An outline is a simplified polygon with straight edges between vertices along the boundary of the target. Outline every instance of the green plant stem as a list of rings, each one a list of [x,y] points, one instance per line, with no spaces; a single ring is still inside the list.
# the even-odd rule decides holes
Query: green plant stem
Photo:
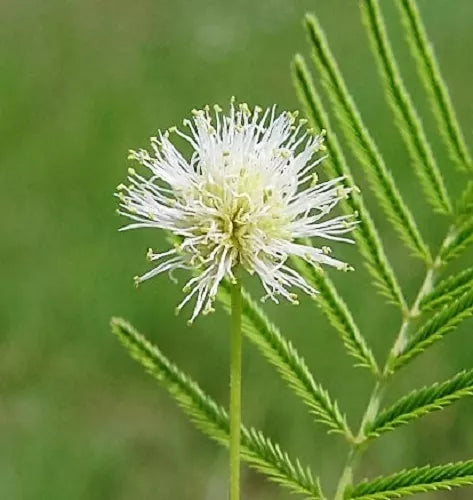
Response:
[[[365,426],[370,420],[374,419],[379,409],[381,398],[384,392],[385,386],[384,379],[380,378],[376,383],[371,395],[360,425],[360,429],[355,441],[351,445],[348,454],[345,466],[338,482],[335,496],[335,500],[344,500],[346,491],[353,481],[353,471],[364,449],[363,434],[363,430]]]
[[[387,357],[386,363],[381,375],[376,382],[372,392],[366,409],[363,415],[358,433],[348,452],[347,460],[337,485],[335,496],[335,500],[345,500],[348,488],[352,485],[353,479],[353,471],[367,444],[367,439],[365,435],[365,429],[367,424],[376,418],[388,381],[392,374],[390,367],[392,361],[402,350],[408,339],[409,328],[414,318],[420,314],[419,307],[422,300],[432,289],[434,284],[437,271],[442,265],[441,256],[443,248],[447,246],[457,231],[456,225],[452,224],[447,234],[435,259],[427,265],[425,278],[412,305],[404,315],[400,328],[393,345]]]
[[[404,319],[395,342],[389,354],[385,369],[385,375],[389,375],[386,371],[389,369],[390,361],[398,355],[404,349],[408,336],[408,330],[412,319],[419,314],[419,306],[423,298],[432,290],[437,269],[440,265],[440,259],[437,257],[433,264],[428,265],[426,275],[408,315]]]
[[[229,475],[229,496],[230,500],[239,500],[240,496],[240,444],[241,422],[241,369],[242,347],[242,330],[241,326],[242,320],[242,294],[240,281],[237,279],[236,283],[232,285],[231,294],[231,357],[230,390],[230,452]]]
[[[343,500],[345,496],[345,492],[348,486],[352,484],[353,480],[353,471],[358,454],[356,447],[352,446],[349,451],[347,459],[346,464],[343,470],[338,483],[335,495],[335,500]]]

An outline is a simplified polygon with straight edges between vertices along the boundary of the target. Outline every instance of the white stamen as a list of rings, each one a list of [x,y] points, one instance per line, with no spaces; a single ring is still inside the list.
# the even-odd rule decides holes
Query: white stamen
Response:
[[[184,287],[186,295],[178,307],[178,311],[194,297],[195,303],[190,323],[200,314],[213,311],[212,305],[220,283],[225,278],[235,282],[234,269],[238,264],[250,273],[259,275],[267,297],[277,303],[279,295],[296,304],[298,298],[290,289],[297,288],[310,295],[318,293],[298,273],[287,265],[288,256],[294,255],[317,267],[322,263],[345,271],[352,267],[329,256],[331,249],[326,246],[316,248],[295,242],[298,238],[315,237],[327,240],[352,241],[342,236],[357,226],[353,216],[338,216],[321,222],[340,200],[347,197],[354,188],[344,186],[342,177],[321,183],[313,170],[324,158],[314,156],[317,151],[322,151],[325,131],[317,135],[305,126],[306,120],[296,120],[298,114],[285,112],[277,116],[275,106],[262,111],[258,106],[251,110],[247,104],[236,105],[233,99],[229,115],[224,115],[220,106],[213,106],[213,116],[209,107],[192,111],[192,120],[184,120],[187,134],[173,127],[151,139],[151,152],[130,150],[130,156],[151,172],[147,179],[129,168],[128,184],[117,187],[121,213],[134,221],[122,229],[147,227],[167,230],[181,238],[180,243],[170,250],[156,254],[150,249],[147,255],[149,261],[159,261],[157,266],[135,280],[137,284],[166,271],[174,281],[173,271],[180,269],[193,269],[196,274]],[[182,138],[192,147],[191,159],[186,159],[171,142],[173,133]]]

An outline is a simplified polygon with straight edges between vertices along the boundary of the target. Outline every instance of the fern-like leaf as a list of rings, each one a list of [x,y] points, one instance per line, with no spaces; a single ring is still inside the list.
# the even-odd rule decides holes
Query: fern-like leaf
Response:
[[[422,326],[407,343],[398,355],[392,359],[389,365],[389,371],[393,371],[404,365],[422,352],[433,343],[443,338],[447,334],[454,330],[463,320],[469,317],[473,314],[473,290],[471,289],[459,298],[445,306]]]
[[[306,25],[313,50],[314,60],[342,129],[355,156],[362,166],[372,189],[387,217],[403,240],[415,255],[428,262],[431,260],[430,252],[422,238],[411,213],[400,193],[390,172],[386,166],[384,160],[364,123],[353,99],[349,93],[340,70],[327,42],[325,35],[316,18],[312,15],[306,15]]]
[[[360,195],[356,192],[352,192],[350,196],[341,206],[347,211],[359,213],[359,226],[353,235],[366,262],[366,265],[378,288],[383,295],[387,297],[389,301],[398,305],[404,312],[406,308],[406,303],[393,271],[385,253],[373,221]],[[317,128],[331,130],[330,123],[320,98],[315,89],[309,72],[302,56],[298,55],[294,60],[292,68],[294,81],[299,98],[312,125]],[[346,181],[348,185],[354,186],[352,175],[346,161],[341,148],[335,135],[331,132],[327,138],[326,143],[329,157],[326,163],[330,175],[337,176],[346,176]]]
[[[113,331],[132,356],[136,360],[169,392],[191,419],[196,426],[211,438],[228,447],[229,433],[229,419],[226,411],[201,390],[198,384],[167,359],[158,348],[150,343],[127,322],[119,318],[114,318],[111,323]],[[318,481],[314,479],[310,470],[302,466],[299,461],[293,462],[285,452],[278,445],[273,443],[260,432],[242,426],[241,447],[242,458],[252,467],[268,476],[270,480],[278,483],[292,491],[314,500],[318,500],[323,498]]]
[[[395,116],[396,123],[405,143],[412,161],[414,169],[420,181],[427,199],[436,211],[443,214],[450,214],[453,209],[442,177],[425,134],[422,124],[408,92],[402,79],[388,39],[378,0],[361,0],[360,4],[364,20],[385,86],[386,94]]]
[[[404,497],[419,493],[441,490],[449,490],[455,487],[459,487],[473,484],[473,460],[472,460],[437,466],[427,466],[405,470],[385,477],[380,477],[370,481],[363,481],[354,487],[347,498],[359,500],[386,500]]]
[[[466,217],[457,230],[442,249],[440,256],[441,260],[445,263],[450,261],[459,256],[467,247],[473,243],[473,216]]]
[[[416,66],[418,70],[423,84],[429,97],[439,130],[452,160],[461,171],[473,169],[473,164],[463,137],[448,90],[447,86],[442,76],[432,47],[430,43],[418,9],[414,0],[399,0],[395,2],[401,13],[401,17],[406,31],[410,49],[417,63]]]
[[[457,205],[457,211],[458,215],[463,216],[473,216],[473,180],[467,181],[467,185],[461,195]]]
[[[455,275],[447,278],[438,283],[432,291],[424,297],[420,304],[421,310],[434,310],[451,302],[457,299],[467,291],[473,288],[473,266]]]
[[[243,306],[242,310],[243,318],[242,327],[244,332],[248,337],[259,349],[265,358],[276,368],[283,378],[308,407],[317,420],[329,426],[331,431],[344,434],[350,442],[353,438],[345,417],[340,411],[338,405],[321,385],[316,383],[304,360],[298,353],[294,346],[286,339],[282,335],[276,326],[270,321],[262,310],[244,289],[242,295]],[[230,293],[229,282],[223,281],[218,294],[218,298],[228,313],[230,311]]]
[[[337,291],[334,285],[328,276],[324,271],[317,269],[301,259],[297,258],[294,261],[300,273],[319,293],[314,299],[317,304],[326,316],[331,324],[339,334],[348,352],[356,361],[356,366],[367,367],[375,376],[379,376],[380,371],[373,354],[358,328],[347,305]]]
[[[473,370],[460,372],[452,378],[442,383],[436,383],[430,386],[414,391],[402,398],[392,406],[380,412],[373,422],[369,423],[365,429],[364,434],[369,438],[376,437],[383,433],[394,429],[431,412],[443,409],[459,399],[473,394]]]

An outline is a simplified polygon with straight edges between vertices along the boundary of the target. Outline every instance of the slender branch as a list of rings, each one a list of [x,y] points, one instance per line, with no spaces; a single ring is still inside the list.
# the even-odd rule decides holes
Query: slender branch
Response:
[[[346,464],[343,470],[337,485],[335,496],[335,500],[344,500],[346,488],[353,483],[353,471],[355,463],[357,456],[357,451],[355,447],[351,447],[347,459]]]
[[[409,312],[409,315],[404,319],[397,337],[386,362],[385,370],[385,375],[389,375],[386,370],[389,370],[391,360],[396,357],[404,348],[406,344],[408,336],[408,331],[412,318],[416,317],[420,312],[419,307],[422,300],[432,289],[434,282],[436,269],[441,266],[441,261],[439,257],[437,257],[434,262],[434,263],[427,267],[427,271],[425,277],[414,302]]]
[[[367,423],[375,418],[378,412],[381,401],[381,398],[384,393],[385,387],[385,382],[384,378],[380,378],[376,383],[371,395],[360,425],[359,431],[354,443],[350,447],[345,465],[338,482],[335,496],[335,500],[344,500],[347,488],[350,487],[353,481],[353,471],[362,453],[365,442],[363,438],[363,431]]]
[[[229,479],[230,483],[229,490],[229,496],[230,500],[239,500],[240,496],[240,451],[241,417],[241,369],[242,347],[242,299],[241,282],[239,280],[232,286],[231,295],[231,363],[230,386],[230,446]]]

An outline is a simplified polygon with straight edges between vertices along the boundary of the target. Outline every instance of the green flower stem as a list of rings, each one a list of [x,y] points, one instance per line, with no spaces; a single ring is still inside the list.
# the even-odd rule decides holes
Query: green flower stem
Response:
[[[409,328],[413,319],[419,315],[419,307],[422,300],[433,288],[437,272],[442,265],[441,255],[443,250],[455,235],[457,229],[454,223],[448,231],[436,258],[432,262],[427,265],[425,278],[412,305],[406,313],[404,317],[394,343],[388,355],[382,374],[376,382],[371,395],[366,409],[362,418],[358,434],[351,446],[349,450],[346,463],[338,482],[335,496],[335,500],[345,500],[347,491],[351,486],[353,482],[353,471],[367,444],[367,439],[365,435],[365,429],[367,424],[376,418],[388,381],[392,374],[391,368],[391,363],[402,350],[408,340]]]
[[[241,326],[242,320],[242,294],[240,281],[237,279],[236,283],[232,285],[231,294],[231,363],[230,386],[230,442],[229,485],[229,496],[230,500],[239,500],[240,496],[240,442],[241,420],[241,369],[242,347],[242,330]]]

